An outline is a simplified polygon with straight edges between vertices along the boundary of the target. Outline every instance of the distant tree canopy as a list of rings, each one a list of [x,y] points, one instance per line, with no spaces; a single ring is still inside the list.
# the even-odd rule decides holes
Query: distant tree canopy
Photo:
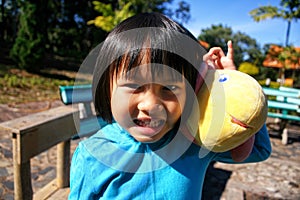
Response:
[[[272,5],[261,6],[257,8],[250,11],[250,14],[253,19],[258,22],[265,20],[269,18],[273,19],[274,18],[279,18],[284,20],[287,21],[287,30],[286,35],[285,46],[289,46],[289,40],[291,25],[292,20],[293,20],[297,21],[300,17],[300,0],[281,0],[280,5],[282,7],[270,6]]]
[[[125,19],[136,14],[146,12],[158,12],[163,13],[182,23],[187,23],[190,18],[190,8],[189,4],[184,1],[179,1],[177,9],[173,10],[167,7],[167,3],[171,4],[174,0],[119,0],[115,1],[109,1],[109,3],[105,3],[98,1],[93,1],[94,9],[101,14],[94,19],[89,21],[88,24],[93,24],[98,27],[108,32],[112,30],[115,26]]]
[[[1,8],[0,19],[0,44],[1,48],[9,48],[11,56],[19,67],[29,70],[34,70],[43,65],[42,61],[49,57],[71,57],[80,61],[88,54],[90,50],[104,39],[108,30],[112,28],[110,20],[106,21],[106,26],[110,28],[100,28],[88,25],[88,21],[95,19],[99,14],[98,10],[93,8],[97,3],[90,0],[66,0],[62,1],[34,0],[2,0],[0,3]],[[106,11],[102,9],[102,14],[110,10],[110,13],[106,13],[105,16],[113,19],[113,25],[124,18],[136,13],[143,12],[151,12],[153,11],[162,12],[181,22],[187,22],[190,16],[189,11],[189,4],[182,1],[176,9],[169,8],[173,0],[152,0],[148,1],[144,0],[104,0],[102,5],[109,5]],[[115,20],[114,16],[122,16]],[[127,8],[128,12],[125,12]]]
[[[225,27],[221,25],[212,25],[211,28],[203,29],[197,39],[207,42],[211,47],[218,46],[222,48],[227,53],[227,41],[231,40],[233,42],[234,56],[234,61],[236,66],[238,66],[245,61],[254,63],[256,65],[262,63],[263,56],[259,46],[256,41],[256,40],[252,38],[244,33],[238,32],[234,33],[230,27]]]
[[[246,73],[252,76],[258,75],[259,73],[259,68],[253,64],[248,62],[244,62],[240,64],[238,68],[239,71]]]
[[[43,11],[43,4],[39,3],[34,4],[32,1],[20,1],[18,5],[21,5],[20,18],[19,17],[20,22],[19,31],[18,31],[16,40],[11,50],[11,54],[12,58],[18,61],[18,65],[22,68],[26,68],[27,65],[31,67],[28,69],[35,71],[37,67],[37,63],[41,63],[45,52],[45,39],[44,35],[45,25],[43,18],[34,18],[40,15]]]
[[[46,1],[40,0],[36,1],[32,0],[7,0],[1,2],[1,24],[3,28],[0,36],[1,46],[9,48],[11,57],[19,67],[27,70],[36,71],[43,65],[46,57],[56,56],[65,57],[71,57],[75,60],[80,60],[88,53],[90,49],[104,39],[104,31],[86,25],[88,20],[96,16],[96,13],[93,9],[91,1],[85,0]]]

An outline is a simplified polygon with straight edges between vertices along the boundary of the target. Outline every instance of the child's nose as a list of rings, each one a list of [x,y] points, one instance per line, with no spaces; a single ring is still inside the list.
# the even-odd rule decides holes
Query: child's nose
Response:
[[[139,110],[149,112],[147,113],[159,112],[163,111],[163,106],[161,101],[159,97],[155,93],[151,92],[147,92],[141,99],[141,100],[138,104],[138,106],[137,106]]]

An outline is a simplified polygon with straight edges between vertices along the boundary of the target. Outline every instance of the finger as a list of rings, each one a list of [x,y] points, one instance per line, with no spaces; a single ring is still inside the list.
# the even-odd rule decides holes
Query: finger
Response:
[[[217,59],[216,62],[219,69],[224,69],[224,66],[222,64],[221,59]]]
[[[207,53],[203,56],[203,61],[206,62],[209,60],[210,60],[210,56],[209,52]]]
[[[210,49],[209,54],[210,56],[214,55],[220,58],[220,57],[225,56],[224,52],[223,51],[220,47],[214,47]]]
[[[212,55],[214,54],[210,54],[213,52],[209,52],[203,56],[203,61],[207,64],[209,69],[213,69],[218,68],[215,63],[215,59],[211,58],[213,57]]]
[[[233,60],[233,52],[234,54],[233,49],[232,41],[230,40],[227,42],[228,50],[226,57],[232,60]]]

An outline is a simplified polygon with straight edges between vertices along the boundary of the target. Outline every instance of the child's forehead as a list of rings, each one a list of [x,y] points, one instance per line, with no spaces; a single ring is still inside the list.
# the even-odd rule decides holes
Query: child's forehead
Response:
[[[145,80],[149,81],[150,80],[154,82],[160,82],[167,83],[165,82],[183,81],[183,74],[179,72],[171,67],[166,65],[154,63],[150,63],[152,64],[146,64],[134,67],[130,69],[124,70],[117,75],[118,79],[131,80],[142,82]]]

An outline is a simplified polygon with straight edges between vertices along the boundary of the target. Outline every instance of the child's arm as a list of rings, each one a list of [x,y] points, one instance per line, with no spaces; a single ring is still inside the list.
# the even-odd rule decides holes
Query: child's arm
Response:
[[[228,51],[226,55],[224,54],[223,50],[219,47],[214,47],[210,49],[208,53],[203,56],[203,59],[210,68],[219,69],[224,69],[235,70],[236,68],[233,59],[234,56],[232,43],[233,42],[229,41],[227,43],[228,47]],[[231,150],[231,155],[233,160],[237,162],[241,162],[247,158],[250,154],[252,150],[254,143],[255,139],[255,135],[253,135],[253,136],[246,141],[246,142],[239,146]]]
[[[238,161],[234,160],[232,155],[232,151],[230,152],[218,153],[214,160],[227,163],[234,163],[239,162],[246,163],[257,162],[265,160],[270,156],[272,150],[268,132],[265,124],[255,135],[254,145],[253,146],[252,150],[248,156],[242,161]]]

